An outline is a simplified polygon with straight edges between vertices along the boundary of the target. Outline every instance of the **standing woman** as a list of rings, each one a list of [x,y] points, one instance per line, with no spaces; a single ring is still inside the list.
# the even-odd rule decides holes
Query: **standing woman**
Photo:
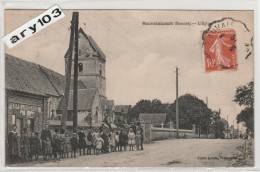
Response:
[[[78,146],[80,154],[81,155],[82,155],[81,151],[83,148],[83,155],[85,155],[86,139],[85,141],[86,137],[86,136],[83,130],[81,128],[81,130],[78,134],[79,138],[78,142]]]
[[[10,163],[15,163],[17,161],[18,155],[18,135],[16,131],[17,127],[18,126],[14,125],[12,127],[12,131],[9,132],[8,137],[8,149],[9,147],[8,151],[9,155]]]

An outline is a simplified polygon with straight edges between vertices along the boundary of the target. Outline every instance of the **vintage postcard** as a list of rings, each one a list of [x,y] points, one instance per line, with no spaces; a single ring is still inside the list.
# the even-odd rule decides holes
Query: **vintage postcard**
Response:
[[[255,167],[254,86],[254,10],[220,10],[118,9],[85,9],[73,10],[63,9],[57,5],[47,9],[4,9],[4,33],[5,109],[5,139],[5,167],[185,167],[234,167]]]

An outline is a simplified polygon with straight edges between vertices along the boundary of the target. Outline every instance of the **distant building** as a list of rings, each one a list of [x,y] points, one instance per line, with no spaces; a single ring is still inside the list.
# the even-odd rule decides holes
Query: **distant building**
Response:
[[[116,118],[123,118],[129,120],[130,115],[131,105],[116,105],[115,108],[115,114]]]
[[[166,113],[140,113],[139,118],[140,121],[150,122],[153,126],[157,127],[161,127],[161,124],[165,125],[166,117]]]

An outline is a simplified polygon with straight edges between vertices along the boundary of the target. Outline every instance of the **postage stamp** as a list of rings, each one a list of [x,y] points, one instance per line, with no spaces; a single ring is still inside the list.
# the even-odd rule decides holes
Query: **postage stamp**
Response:
[[[204,35],[204,47],[205,61],[206,71],[222,70],[231,69],[236,70],[237,68],[237,61],[236,40],[236,35],[235,30],[220,30],[213,33],[208,33]]]
[[[253,39],[250,31],[247,27],[246,24],[241,21],[230,18],[224,18],[213,22],[209,24],[209,28],[205,31],[204,31],[202,36],[203,42],[203,48],[205,68],[206,72],[226,70],[237,70],[239,61],[238,54],[246,59],[252,52],[253,47],[252,42]],[[237,51],[240,50],[240,52]]]

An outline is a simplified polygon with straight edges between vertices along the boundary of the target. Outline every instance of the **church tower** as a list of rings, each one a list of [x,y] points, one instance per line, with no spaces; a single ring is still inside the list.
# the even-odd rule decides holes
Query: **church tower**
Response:
[[[106,86],[105,69],[106,57],[102,51],[92,37],[88,35],[80,28],[79,31],[79,56],[78,61],[79,67],[78,65],[79,72],[78,79],[83,82],[87,89],[93,88],[97,88],[101,97],[106,98]],[[74,65],[72,62],[72,80],[73,78]],[[65,60],[67,59],[66,57]]]

